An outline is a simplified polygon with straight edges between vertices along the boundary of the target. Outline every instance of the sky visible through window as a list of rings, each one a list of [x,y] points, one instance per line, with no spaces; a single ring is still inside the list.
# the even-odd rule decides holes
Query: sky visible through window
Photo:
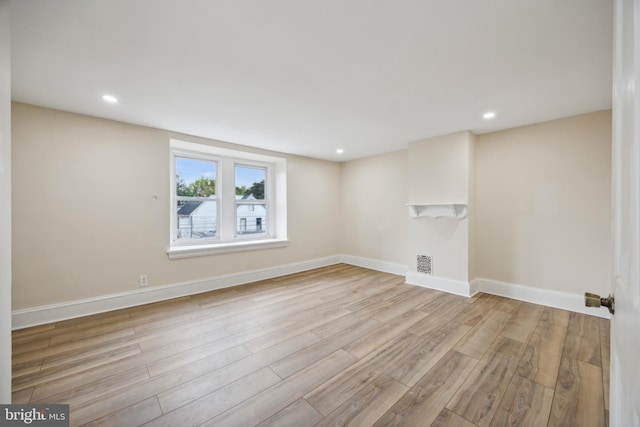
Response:
[[[265,170],[260,168],[256,168],[244,167],[240,166],[235,168],[236,170],[235,176],[236,176],[236,187],[242,187],[244,186],[248,188],[252,186],[253,183],[264,181],[265,177]]]
[[[183,181],[185,185],[189,185],[198,179],[203,177],[210,179],[216,179],[215,163],[207,161],[182,158],[178,157],[176,160],[176,169],[178,177]]]
[[[178,176],[187,186],[198,179],[203,177],[210,179],[215,179],[215,163],[209,161],[192,159],[178,157],[176,161],[176,168]],[[236,186],[240,187],[244,186],[249,188],[254,183],[264,180],[265,174],[264,169],[245,167],[237,167],[235,175],[236,177]]]

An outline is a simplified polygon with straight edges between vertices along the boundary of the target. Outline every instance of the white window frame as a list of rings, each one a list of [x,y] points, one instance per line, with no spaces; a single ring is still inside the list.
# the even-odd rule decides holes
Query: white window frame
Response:
[[[220,228],[220,200],[218,186],[220,179],[220,172],[221,158],[210,156],[204,156],[198,153],[189,152],[181,150],[176,150],[172,152],[171,159],[172,193],[171,197],[173,205],[171,221],[172,225],[171,230],[171,241],[174,246],[183,246],[209,244],[219,242]],[[202,202],[212,201],[216,201],[216,236],[211,238],[189,239],[178,240],[177,236],[178,222],[176,206],[178,199],[193,201],[204,201]],[[176,164],[176,158],[182,158],[207,161],[215,163],[216,177],[216,193],[214,198],[194,197],[185,197],[177,196],[176,191],[176,179],[177,175]]]
[[[167,252],[170,259],[174,259],[217,254],[283,247],[287,244],[286,159],[254,153],[227,149],[205,144],[200,144],[170,139],[170,240]],[[213,161],[217,162],[216,195],[218,218],[215,238],[177,240],[176,179],[176,157],[183,157]],[[235,195],[235,166],[244,166],[264,168],[266,172],[265,181],[265,201],[255,201],[267,204],[267,217],[262,227],[266,226],[266,232],[255,235],[237,234],[237,205]]]
[[[272,204],[270,200],[273,194],[273,186],[271,181],[272,171],[271,173],[272,166],[271,164],[243,161],[236,161],[234,163],[234,187],[235,185],[235,171],[236,167],[245,167],[265,170],[265,186],[264,188],[265,198],[262,200],[249,201],[235,200],[235,205],[236,213],[239,205],[245,205],[255,207],[255,205],[265,205],[267,219],[266,224],[267,231],[257,234],[257,237],[262,236],[271,236],[271,219],[275,213],[272,208]],[[236,230],[236,239],[254,239],[257,238],[251,235],[237,234],[237,227]],[[234,218],[237,218],[237,214]]]

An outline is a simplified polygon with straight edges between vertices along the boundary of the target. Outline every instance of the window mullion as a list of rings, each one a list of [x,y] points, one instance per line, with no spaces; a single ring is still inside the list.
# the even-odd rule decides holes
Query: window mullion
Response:
[[[221,190],[219,196],[221,201],[220,206],[220,215],[221,213],[220,224],[221,227],[220,234],[221,241],[226,242],[232,241],[235,237],[235,218],[236,214],[235,189],[235,181],[233,161],[227,158],[223,158],[220,163]]]

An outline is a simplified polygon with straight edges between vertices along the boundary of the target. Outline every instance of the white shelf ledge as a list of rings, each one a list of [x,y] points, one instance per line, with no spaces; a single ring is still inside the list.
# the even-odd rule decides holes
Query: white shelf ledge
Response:
[[[461,203],[431,203],[427,204],[412,203],[407,204],[409,211],[409,216],[414,218],[421,217],[441,218],[441,217],[462,219],[467,216],[467,204]]]

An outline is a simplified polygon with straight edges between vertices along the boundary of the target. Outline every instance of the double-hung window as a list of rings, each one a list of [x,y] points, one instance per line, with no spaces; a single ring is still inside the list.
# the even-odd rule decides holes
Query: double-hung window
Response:
[[[236,213],[238,224],[236,231],[236,235],[249,236],[254,236],[258,234],[268,234],[268,229],[264,229],[261,225],[263,220],[267,222],[269,207],[268,199],[269,191],[264,191],[269,189],[267,178],[268,174],[268,167],[262,166],[252,166],[236,164],[235,169],[236,195]]]
[[[170,245],[168,253],[171,259],[220,253],[281,247],[287,245],[286,226],[286,159],[180,141],[170,140],[171,163],[170,216],[171,220]]]
[[[175,205],[171,207],[175,210],[175,227],[173,239],[177,242],[183,242],[216,240],[219,227],[218,201],[216,195],[216,183],[220,181],[217,175],[218,167],[218,160],[191,155],[185,154],[175,156]]]

